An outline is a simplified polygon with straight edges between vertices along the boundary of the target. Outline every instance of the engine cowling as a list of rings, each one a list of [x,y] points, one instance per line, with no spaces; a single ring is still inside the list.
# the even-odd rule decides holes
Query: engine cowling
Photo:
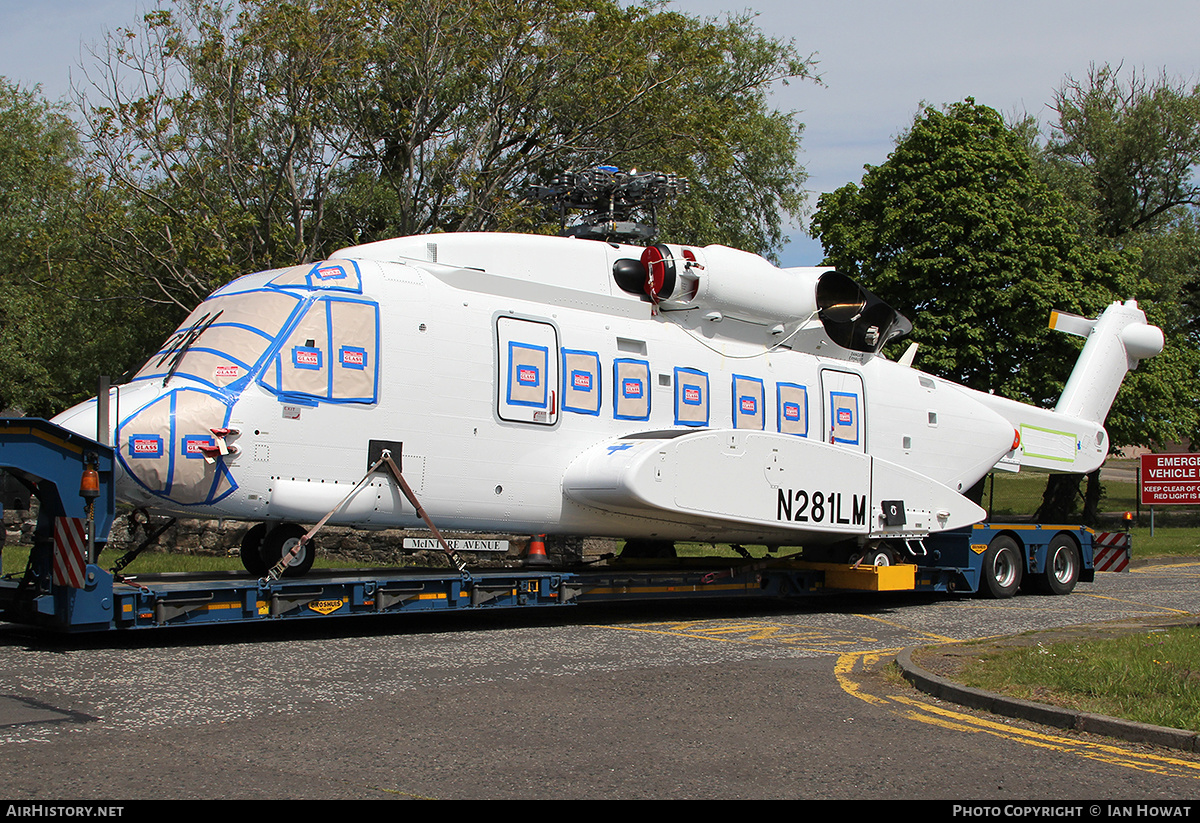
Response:
[[[888,341],[912,331],[908,320],[851,278],[832,269],[817,267],[778,268],[758,255],[718,245],[697,249],[666,244],[647,247],[638,259],[624,258],[615,262],[612,275],[620,288],[658,305],[663,311],[701,309],[741,321],[769,326],[794,324],[819,319],[833,343],[849,350],[877,353]]]

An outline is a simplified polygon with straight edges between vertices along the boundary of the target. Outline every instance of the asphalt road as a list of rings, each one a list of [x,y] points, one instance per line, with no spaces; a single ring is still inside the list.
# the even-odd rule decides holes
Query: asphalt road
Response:
[[[1140,616],[1196,614],[1200,606],[1200,563],[1185,563],[1101,576],[1066,598],[1024,596],[1005,601],[900,595],[837,596],[774,608],[577,608],[534,614],[425,616],[207,629],[178,629],[62,640],[0,623],[0,799],[12,801],[179,799],[337,799],[894,798],[981,801],[1188,799],[1200,796],[1200,756],[1075,735],[974,713],[924,696],[884,670],[899,648]]]

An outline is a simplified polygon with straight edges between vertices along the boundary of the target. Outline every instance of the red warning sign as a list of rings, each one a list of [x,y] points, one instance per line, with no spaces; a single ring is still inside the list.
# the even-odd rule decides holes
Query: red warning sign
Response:
[[[1200,505],[1200,454],[1146,454],[1141,456],[1141,505]]]

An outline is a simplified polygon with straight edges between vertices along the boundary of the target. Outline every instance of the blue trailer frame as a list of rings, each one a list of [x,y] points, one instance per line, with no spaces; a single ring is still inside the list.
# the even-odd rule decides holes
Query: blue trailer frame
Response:
[[[922,591],[956,593],[986,592],[999,598],[1015,594],[1023,579],[1052,594],[1065,594],[1077,580],[1093,580],[1092,530],[1074,526],[984,524],[915,541],[914,561],[890,566],[857,566],[810,562],[794,557],[740,561],[713,558],[670,565],[636,560],[600,568],[572,570],[530,568],[467,572],[451,569],[360,569],[320,572],[297,578],[258,579],[246,573],[168,574],[125,579],[93,562],[107,542],[116,514],[113,449],[38,418],[0,418],[0,467],[24,482],[41,503],[28,566],[23,574],[0,578],[0,620],[56,631],[75,632],[421,612],[455,612],[476,609],[541,608],[588,603],[724,598],[783,599],[837,591]],[[76,579],[66,583],[54,566],[63,550],[55,528],[64,519],[87,522],[91,539]],[[86,471],[94,472],[96,490],[90,498],[74,492]],[[1069,571],[1070,587],[1053,583]]]

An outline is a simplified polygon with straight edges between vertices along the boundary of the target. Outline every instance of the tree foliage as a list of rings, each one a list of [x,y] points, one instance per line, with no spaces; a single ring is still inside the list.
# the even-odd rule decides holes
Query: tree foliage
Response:
[[[137,304],[111,300],[110,284],[88,252],[87,213],[97,205],[91,180],[86,176],[76,129],[63,107],[47,103],[38,90],[21,89],[0,77],[0,407],[47,417],[89,392],[98,373],[119,373],[128,368],[132,342],[148,325],[137,320]]]
[[[1048,156],[1075,170],[1084,179],[1097,234],[1114,239],[1133,232],[1153,231],[1169,221],[1178,206],[1200,206],[1200,188],[1193,173],[1200,162],[1200,84],[1189,89],[1163,74],[1153,81],[1135,72],[1123,83],[1119,69],[1106,65],[1092,68],[1085,82],[1068,77],[1056,94],[1053,109],[1058,114],[1047,149]]]
[[[850,184],[820,198],[813,224],[825,247],[826,262],[854,275],[914,321],[913,339],[921,344],[921,367],[964,385],[1039,404],[1056,399],[1071,365],[1072,343],[1046,329],[1052,308],[1091,316],[1130,285],[1128,262],[1119,255],[1094,249],[1078,235],[1064,199],[1039,178],[1021,135],[992,110],[969,99],[941,109],[924,108],[883,165],[868,168],[860,185]]]
[[[745,17],[704,21],[650,4],[625,5],[612,0],[493,0],[482,4],[427,0],[179,0],[146,16],[143,28],[113,33],[101,54],[102,66],[91,78],[94,98],[82,101],[93,144],[109,179],[125,193],[132,217],[106,237],[129,279],[152,284],[152,296],[188,308],[235,273],[318,258],[341,245],[425,232],[545,228],[521,200],[526,187],[566,168],[602,162],[670,171],[692,179],[692,197],[663,221],[667,234],[694,242],[724,242],[769,253],[781,246],[783,220],[801,210],[804,173],[796,158],[801,128],[792,115],[770,109],[765,95],[775,81],[811,77],[811,64],[787,45],[764,35]]]
[[[63,202],[69,198],[75,182],[74,162],[78,147],[69,120],[34,93],[3,82],[0,88],[0,279],[0,407],[34,405],[34,398],[50,390],[52,360],[41,355],[36,324],[32,327],[28,321],[39,314],[31,298],[29,282],[33,276],[45,276],[73,255],[70,234],[61,232],[64,214]]]
[[[1058,115],[1042,156],[1046,175],[1075,203],[1083,217],[1080,228],[1099,246],[1120,251],[1135,262],[1138,279],[1134,293],[1152,321],[1165,330],[1166,350],[1129,375],[1106,424],[1116,443],[1139,445],[1200,442],[1200,309],[1196,296],[1200,288],[1200,234],[1197,230],[1200,189],[1194,178],[1200,159],[1200,86],[1174,81],[1163,73],[1152,80],[1135,72],[1123,80],[1119,67],[1093,67],[1083,82],[1068,77],[1056,95],[1054,108]]]
[[[1084,82],[1068,78],[1054,100],[1059,119],[1044,145],[1032,119],[1007,127],[994,112],[969,101],[922,113],[883,166],[868,169],[861,187],[850,185],[822,198],[815,222],[831,263],[859,272],[866,282],[899,307],[917,310],[915,338],[923,343],[922,366],[968,385],[1044,404],[1053,403],[1074,360],[1077,344],[1045,330],[1044,319],[1052,307],[1093,317],[1110,300],[1137,298],[1151,321],[1164,329],[1167,349],[1128,375],[1107,420],[1111,443],[1145,445],[1196,441],[1200,423],[1200,323],[1197,318],[1197,265],[1200,259],[1195,171],[1200,159],[1200,88],[1136,75],[1124,82],[1116,69],[1095,67]],[[1040,519],[1064,520],[1079,502],[1079,477],[1050,477]],[[1092,473],[1084,500],[1084,520],[1092,523],[1101,495],[1098,473]]]

